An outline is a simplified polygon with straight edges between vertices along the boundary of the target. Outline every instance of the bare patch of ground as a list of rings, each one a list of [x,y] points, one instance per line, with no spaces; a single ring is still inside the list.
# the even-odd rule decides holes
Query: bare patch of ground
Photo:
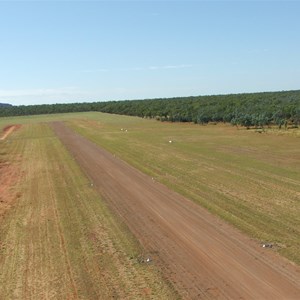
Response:
[[[4,140],[15,130],[16,130],[22,126],[20,125],[8,125],[10,126],[6,126],[3,130],[3,134],[1,138],[0,136],[0,140]]]
[[[173,282],[182,297],[188,299],[211,298],[226,299],[298,299],[300,292],[299,268],[286,260],[262,247],[233,228],[210,214],[199,206],[162,185],[105,151],[86,139],[67,128],[61,123],[54,123],[53,127],[56,133],[64,143],[90,179],[93,185],[103,196],[112,209],[117,213],[143,245],[146,253],[151,258],[152,262],[160,267],[164,275]]]
[[[14,186],[18,181],[20,177],[20,171],[17,165],[14,165],[6,161],[0,161],[0,220],[6,212],[10,209],[16,199],[18,199],[21,195],[15,191],[13,189]]]
[[[16,193],[11,191],[11,187],[13,186],[16,181],[17,172],[17,168],[13,166],[7,162],[0,162],[0,221],[4,214],[11,206],[14,200],[19,196],[14,194]]]
[[[7,159],[7,153],[0,153],[0,220],[5,213],[10,209],[16,199],[20,198],[20,194],[13,190],[13,188],[18,181],[21,176],[19,166],[16,161],[12,162]],[[3,130],[3,134],[0,140],[3,140],[7,138],[9,134],[10,134],[16,129],[20,128],[20,125],[8,125]],[[1,150],[5,152],[4,148],[3,146]]]

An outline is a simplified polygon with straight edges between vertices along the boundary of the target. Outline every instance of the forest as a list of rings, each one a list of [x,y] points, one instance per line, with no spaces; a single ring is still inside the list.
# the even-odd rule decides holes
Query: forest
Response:
[[[59,104],[50,104],[22,106],[9,106],[5,105],[0,107],[0,117],[59,113],[97,111],[108,113],[135,116],[146,118],[154,118],[161,121],[176,122],[193,122],[199,124],[216,123],[220,122],[227,123],[238,126],[262,128],[269,125],[276,125],[280,128],[298,127],[300,123],[300,90],[290,91],[236,94],[205,96],[198,96],[133,100],[111,101],[94,102]]]

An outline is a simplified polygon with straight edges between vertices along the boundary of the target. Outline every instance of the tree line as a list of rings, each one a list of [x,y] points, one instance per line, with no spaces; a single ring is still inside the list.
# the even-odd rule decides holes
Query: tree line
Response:
[[[193,122],[199,124],[206,124],[212,122],[217,123],[219,122],[230,123],[237,126],[243,126],[247,128],[254,127],[265,128],[263,127],[273,124],[277,125],[279,128],[291,126],[296,127],[300,125],[300,90],[291,91],[238,94],[206,96],[199,96],[168,98],[98,102],[94,102],[63,104],[58,104],[19,106],[8,106],[0,107],[0,117],[29,115],[44,114],[96,111],[115,114],[135,116],[146,118],[154,118],[161,121],[178,122]]]

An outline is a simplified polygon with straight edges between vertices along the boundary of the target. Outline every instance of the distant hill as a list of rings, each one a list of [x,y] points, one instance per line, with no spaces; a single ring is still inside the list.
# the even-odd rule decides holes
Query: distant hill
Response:
[[[0,107],[9,107],[13,105],[5,103],[0,103]]]

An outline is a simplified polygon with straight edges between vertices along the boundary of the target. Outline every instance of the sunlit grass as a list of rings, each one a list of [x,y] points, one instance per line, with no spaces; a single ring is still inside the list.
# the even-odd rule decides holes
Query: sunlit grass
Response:
[[[253,131],[239,130],[229,125],[214,125],[202,126],[191,124],[176,124],[164,123],[131,117],[118,116],[102,114],[93,114],[89,117],[78,120],[69,120],[68,124],[74,129],[121,158],[165,184],[203,206],[259,241],[273,243],[278,251],[295,262],[300,263],[300,225],[299,221],[300,207],[299,201],[300,192],[300,141],[298,137],[265,133],[260,134]]]
[[[133,117],[105,114],[93,112],[91,113],[81,113],[0,119],[0,127],[9,124],[35,123],[62,120],[75,130],[93,141],[171,188],[193,200],[243,231],[260,242],[270,242],[276,245],[275,249],[293,261],[300,263],[300,224],[299,220],[300,210],[300,140],[297,136],[298,132],[289,134],[270,129],[263,133],[258,133],[253,130],[238,129],[229,125],[212,125],[204,126],[191,124],[165,123]],[[38,137],[42,137],[46,134],[41,132]]]

